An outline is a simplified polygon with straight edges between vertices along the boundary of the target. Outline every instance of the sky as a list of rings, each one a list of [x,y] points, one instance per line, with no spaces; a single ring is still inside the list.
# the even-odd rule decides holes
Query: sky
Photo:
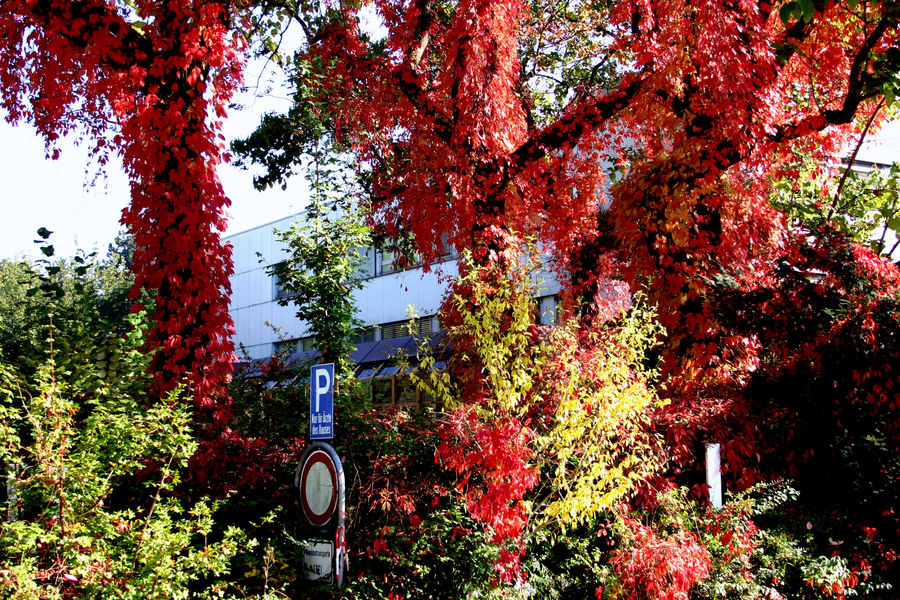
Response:
[[[50,239],[58,257],[71,256],[79,249],[103,254],[122,227],[119,223],[121,212],[129,200],[128,182],[118,157],[111,157],[101,176],[95,179],[95,171],[88,171],[88,150],[63,140],[59,159],[46,159],[43,141],[32,127],[26,124],[11,126],[5,120],[5,113],[0,112],[0,259],[27,256],[34,258],[40,254],[34,242],[38,228],[44,227],[54,232]],[[277,187],[261,193],[252,187],[252,172],[225,165],[219,171],[226,194],[232,201],[227,235],[271,222],[301,210],[308,198],[303,176],[292,177],[285,192]],[[228,140],[245,136],[254,130],[265,112],[280,112],[288,108],[289,100],[285,92],[277,89],[274,93],[258,94],[254,90],[270,86],[266,82],[272,76],[259,69],[265,75],[248,78],[249,89],[236,100],[244,109],[230,111],[224,126],[224,134]]]
[[[64,143],[58,161],[46,159],[42,140],[29,125],[12,126],[0,118],[0,218],[0,258],[39,256],[35,242],[37,228],[44,227],[54,232],[51,240],[58,256],[71,256],[78,250],[103,252],[121,229],[119,218],[129,199],[128,184],[117,157],[112,157],[100,178],[95,181],[94,173],[86,171],[87,149]],[[252,173],[226,164],[219,172],[225,191],[232,201],[227,235],[271,222],[301,210],[308,198],[303,176],[292,177],[285,192],[278,187],[260,193],[252,187]],[[290,103],[284,91],[257,95],[251,88],[238,99],[244,110],[232,111],[225,123],[224,133],[229,140],[249,134],[257,125],[261,114],[285,110]],[[879,162],[900,161],[900,122],[893,122],[865,143],[859,158]],[[248,82],[254,86],[268,77],[264,75]]]

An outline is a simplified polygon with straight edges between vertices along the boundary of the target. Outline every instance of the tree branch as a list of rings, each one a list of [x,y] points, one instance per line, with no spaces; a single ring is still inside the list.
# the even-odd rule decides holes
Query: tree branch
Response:
[[[95,40],[91,39],[101,33],[109,33],[111,37],[119,41],[118,47],[110,49],[104,57],[106,64],[114,69],[127,71],[133,66],[149,67],[154,53],[152,43],[118,13],[111,10],[107,3],[88,0],[82,0],[68,3],[69,13],[65,18],[70,22],[84,22],[82,30],[67,32],[58,28],[54,31],[73,45],[84,50]],[[58,8],[52,0],[37,0],[31,7],[31,16],[40,22],[48,23],[55,18],[59,19]]]
[[[827,110],[823,113],[830,124],[846,124],[852,120],[860,103],[872,94],[866,94],[866,85],[870,77],[867,71],[871,51],[888,29],[897,26],[897,17],[891,18],[887,11],[882,18],[865,40],[854,58],[849,77],[848,91],[841,109],[835,110]]]
[[[826,221],[831,221],[840,202],[840,197],[856,158],[876,117],[886,102],[882,99],[868,120],[850,157],[846,168],[843,173],[836,190],[832,204],[826,217]],[[840,207],[840,210],[846,209],[846,205]]]
[[[513,177],[530,164],[546,156],[549,151],[574,143],[587,131],[600,125],[629,106],[630,102],[641,89],[644,79],[633,76],[630,81],[613,92],[606,94],[587,104],[581,109],[563,116],[555,122],[549,125],[536,135],[531,137],[512,154],[506,181]]]
[[[827,109],[816,115],[807,116],[798,122],[780,127],[770,137],[770,141],[779,142],[798,137],[812,131],[818,131],[829,125],[843,125],[852,121],[861,103],[876,94],[867,90],[867,85],[873,76],[867,72],[871,52],[888,30],[897,27],[900,15],[900,11],[888,8],[878,23],[868,35],[855,55],[848,78],[848,88],[841,109]]]
[[[410,62],[413,70],[417,70],[419,67],[430,40],[430,35],[429,31],[434,21],[434,0],[418,0],[416,3],[416,8],[418,12],[416,26],[411,47],[409,52]]]

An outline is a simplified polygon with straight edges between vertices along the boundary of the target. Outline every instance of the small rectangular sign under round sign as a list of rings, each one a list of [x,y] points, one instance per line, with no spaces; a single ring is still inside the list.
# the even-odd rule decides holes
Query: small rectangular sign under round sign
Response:
[[[329,363],[311,366],[310,387],[310,439],[317,440],[334,439],[334,363]]]
[[[334,544],[325,540],[309,540],[304,547],[302,562],[302,567],[304,578],[309,581],[329,580],[333,576],[334,553]]]

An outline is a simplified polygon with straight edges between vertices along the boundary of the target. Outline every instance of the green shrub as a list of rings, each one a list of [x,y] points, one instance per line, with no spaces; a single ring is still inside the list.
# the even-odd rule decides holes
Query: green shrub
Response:
[[[192,405],[173,394],[161,402],[150,400],[147,370],[151,357],[142,350],[148,325],[145,313],[135,313],[113,325],[102,314],[85,279],[87,269],[74,269],[71,282],[61,282],[50,264],[36,272],[28,322],[45,323],[48,335],[36,337],[30,355],[13,362],[0,355],[0,464],[7,492],[0,522],[0,598],[30,599],[81,598],[154,598],[223,597],[226,587],[220,582],[238,548],[249,544],[244,534],[234,527],[218,527],[215,520],[216,502],[182,500],[176,492],[189,459],[198,446],[192,434]]]

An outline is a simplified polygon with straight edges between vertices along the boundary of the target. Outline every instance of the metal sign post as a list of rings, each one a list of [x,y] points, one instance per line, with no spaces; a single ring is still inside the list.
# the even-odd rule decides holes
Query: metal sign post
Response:
[[[295,473],[295,487],[299,489],[304,516],[315,529],[315,535],[307,539],[303,559],[303,573],[305,580],[331,582],[339,588],[343,585],[347,563],[345,536],[345,480],[341,462],[334,448],[323,442],[314,442],[306,450]]]
[[[295,486],[299,491],[303,513],[313,530],[306,540],[303,556],[303,576],[306,580],[331,583],[340,590],[344,581],[348,560],[345,541],[345,481],[341,461],[334,448],[323,441],[314,441],[305,451],[295,473]],[[310,426],[309,433],[312,440],[334,439],[334,392],[335,388],[334,363],[312,366],[310,374]]]

